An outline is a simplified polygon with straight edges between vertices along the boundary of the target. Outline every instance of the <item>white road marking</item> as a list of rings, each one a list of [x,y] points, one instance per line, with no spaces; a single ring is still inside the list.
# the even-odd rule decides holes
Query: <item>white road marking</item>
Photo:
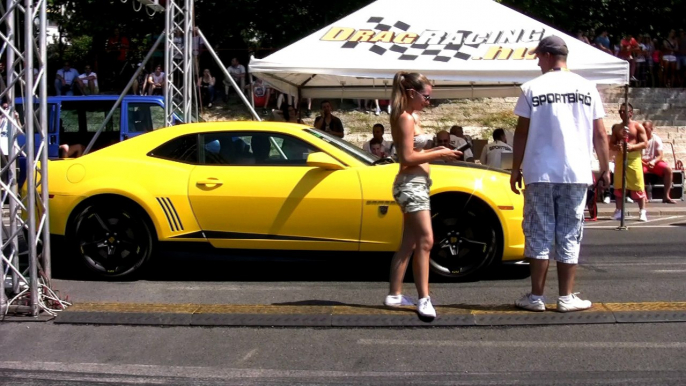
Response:
[[[682,349],[686,348],[686,342],[576,342],[554,342],[508,341],[455,341],[433,340],[411,340],[367,339],[359,339],[356,344],[365,345],[411,346],[452,347],[475,348],[546,348],[554,349],[561,348],[594,349],[617,349],[621,348],[658,349]]]
[[[255,355],[258,351],[258,349],[256,348],[247,353],[247,354],[238,362],[242,364],[246,362]]]
[[[658,217],[653,219],[646,222],[640,222],[633,220],[628,224],[625,220],[625,225],[631,228],[664,228],[679,227],[681,226],[670,224],[664,225],[643,225],[647,224],[667,221],[685,217],[680,215],[678,216]],[[587,229],[602,229],[617,228],[619,225],[619,221],[615,220],[602,220],[602,223],[612,222],[616,225],[585,225],[589,223],[585,223],[584,228]]]
[[[682,262],[664,263],[656,262],[634,263],[629,263],[619,261],[615,263],[596,263],[580,262],[580,265],[588,265],[597,267],[608,266],[667,266],[686,265],[686,262]]]

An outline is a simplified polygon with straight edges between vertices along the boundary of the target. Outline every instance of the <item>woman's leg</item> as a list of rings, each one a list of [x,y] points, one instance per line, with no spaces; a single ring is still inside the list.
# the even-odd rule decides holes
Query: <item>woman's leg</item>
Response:
[[[430,253],[433,246],[433,235],[430,211],[425,210],[417,212],[411,214],[412,219],[409,221],[414,223],[413,228],[416,240],[416,245],[414,250],[413,263],[413,272],[415,284],[417,289],[419,298],[424,298],[429,296],[429,265]]]
[[[209,99],[208,103],[214,103],[215,93],[215,88],[213,85],[209,85],[208,87]]]
[[[390,281],[389,295],[400,295],[402,292],[402,286],[409,260],[415,248],[416,241],[414,227],[409,218],[414,214],[403,214],[403,232],[401,244],[399,249],[394,255],[391,264],[390,274],[389,283]]]

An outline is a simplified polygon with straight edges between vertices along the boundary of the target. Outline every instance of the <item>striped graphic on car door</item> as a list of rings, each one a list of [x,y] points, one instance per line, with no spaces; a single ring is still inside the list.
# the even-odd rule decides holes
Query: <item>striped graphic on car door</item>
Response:
[[[172,232],[176,232],[184,230],[184,228],[180,218],[171,200],[167,197],[156,197],[157,200],[161,207],[164,212]]]

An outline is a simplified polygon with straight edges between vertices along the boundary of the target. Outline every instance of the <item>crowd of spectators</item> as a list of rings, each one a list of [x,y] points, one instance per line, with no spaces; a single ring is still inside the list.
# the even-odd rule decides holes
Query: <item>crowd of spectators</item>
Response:
[[[672,29],[663,37],[651,37],[649,33],[635,35],[627,34],[612,41],[609,36],[608,32],[604,30],[592,39],[588,38],[594,34],[578,31],[576,38],[609,54],[630,62],[630,77],[632,86],[643,87],[686,87],[686,32],[682,29],[677,31]]]

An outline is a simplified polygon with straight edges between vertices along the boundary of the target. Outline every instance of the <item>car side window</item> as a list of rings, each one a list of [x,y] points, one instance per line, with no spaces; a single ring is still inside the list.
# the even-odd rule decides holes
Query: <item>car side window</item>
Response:
[[[290,166],[306,166],[308,154],[319,151],[313,146],[297,138],[286,135],[264,132],[219,132],[217,133],[206,133],[201,136],[202,148],[201,163],[212,165],[224,165],[243,166],[252,165],[275,166],[283,165]]]
[[[148,156],[191,164],[197,164],[199,159],[198,152],[198,134],[191,134],[172,139],[154,150],[148,153]]]

